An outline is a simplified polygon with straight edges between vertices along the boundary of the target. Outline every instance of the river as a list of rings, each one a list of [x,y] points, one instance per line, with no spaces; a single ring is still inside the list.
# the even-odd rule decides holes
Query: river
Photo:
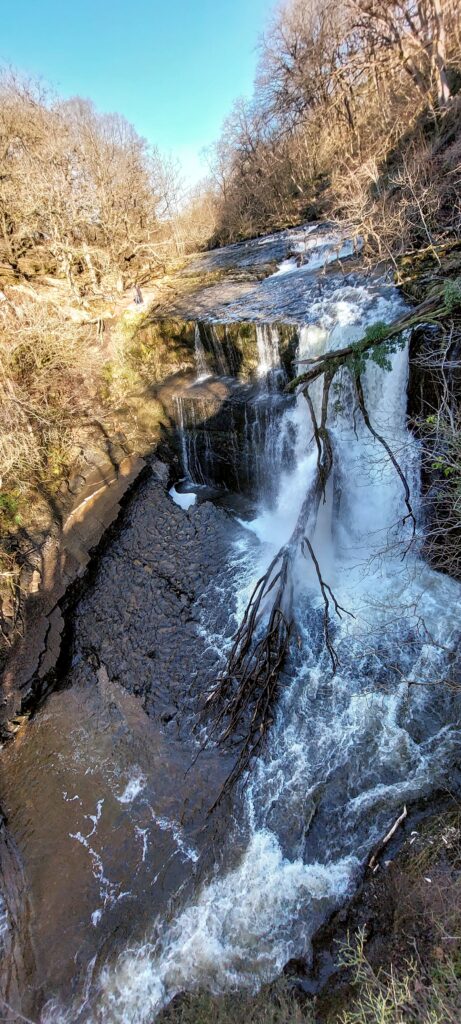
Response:
[[[417,527],[413,538],[402,481],[383,448],[367,429],[345,372],[329,395],[328,421],[335,463],[317,512],[304,527],[325,579],[343,612],[339,617],[331,607],[331,629],[338,665],[335,673],[324,639],[324,604],[313,562],[297,549],[293,577],[295,632],[281,677],[273,725],[250,773],[208,814],[235,759],[235,747],[216,744],[209,719],[201,713],[204,695],[212,688],[257,579],[291,536],[317,469],[317,449],[306,399],[285,397],[286,373],[276,321],[295,324],[298,341],[296,363],[360,338],[369,323],[393,320],[405,306],[390,280],[358,270],[347,274],[348,241],[311,226],[284,235],[278,270],[248,297],[215,314],[215,322],[257,321],[257,369],[252,382],[236,380],[214,331],[196,332],[196,375],[177,390],[175,406],[182,476],[167,493],[154,473],[134,497],[73,616],[71,662],[61,686],[5,752],[1,794],[15,851],[18,899],[6,901],[5,945],[12,964],[6,987],[8,1002],[46,1024],[147,1024],[177,992],[204,986],[216,992],[235,987],[253,988],[277,975],[291,957],[309,957],[313,932],[357,886],[369,851],[407,803],[457,784],[460,700],[441,684],[459,641],[459,584],[431,569],[419,554],[424,531],[418,444],[407,428],[408,345],[396,349],[386,369],[370,361],[363,375],[365,400],[374,427],[389,444],[409,483]],[[243,426],[236,427],[232,480],[245,480],[238,495],[221,486],[223,450],[207,423],[207,388],[215,385],[216,372],[246,405]],[[253,244],[250,254],[279,245],[277,235]],[[321,385],[312,397],[319,414]],[[301,267],[292,254],[303,252]]]

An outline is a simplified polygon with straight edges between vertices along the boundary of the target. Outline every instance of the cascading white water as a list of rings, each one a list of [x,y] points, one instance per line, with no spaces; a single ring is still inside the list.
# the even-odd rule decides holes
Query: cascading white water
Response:
[[[258,376],[262,377],[280,368],[279,334],[276,326],[268,324],[258,324],[256,327],[256,336],[258,356],[258,366],[257,370]]]
[[[195,356],[197,375],[197,381],[199,382],[204,380],[211,375],[207,363],[205,351],[201,337],[199,324],[197,323],[195,327],[195,336],[194,340],[195,350]]]
[[[194,387],[187,389],[184,395],[175,396],[176,422],[180,445],[182,469],[185,478],[194,485],[222,486],[228,468],[226,485],[237,491],[256,490],[261,498],[273,499],[280,470],[289,460],[292,447],[292,438],[282,415],[284,403],[279,394],[279,402],[274,397],[281,389],[285,377],[281,365],[279,345],[279,330],[277,326],[264,324],[256,328],[258,362],[256,372],[259,381],[257,391],[249,404],[244,391],[228,404],[225,416],[226,444],[222,442],[222,427],[217,429],[215,438],[207,428],[207,418],[214,410]],[[225,324],[225,348],[221,342],[214,325],[206,325],[212,356],[218,372],[229,377],[229,366],[237,373]],[[195,330],[196,383],[203,382],[210,375],[200,327],[197,323]],[[244,409],[243,416],[233,414],[238,405]]]
[[[175,396],[174,400],[176,411],[176,420],[180,443],[182,467],[186,478],[190,478],[189,455],[188,450],[184,410],[184,402],[181,396]]]
[[[213,476],[214,451],[210,435],[206,427],[208,417],[213,408],[213,404],[208,404],[207,399],[199,398],[194,400],[179,395],[174,398],[176,413],[176,421],[180,444],[182,470],[186,480],[193,484],[206,485]]]
[[[335,643],[341,665],[333,677],[322,634],[322,601],[313,567],[300,553],[297,566],[297,642],[266,750],[245,784],[238,839],[244,848],[239,863],[226,871],[225,866],[165,928],[154,927],[148,942],[127,952],[101,975],[97,1011],[82,1010],[81,1021],[105,1024],[148,1024],[162,1005],[178,991],[204,985],[218,991],[236,985],[252,987],[275,976],[292,955],[308,955],[310,939],[316,925],[353,884],[364,856],[403,803],[445,783],[457,741],[457,723],[450,724],[449,695],[441,693],[436,704],[433,691],[417,684],[442,674],[446,652],[460,627],[457,609],[461,587],[429,569],[419,557],[416,543],[402,559],[411,535],[400,480],[382,447],[371,436],[354,405],[346,373],[330,397],[329,424],[334,452],[334,471],[310,538],[326,580],[348,614],[336,622]],[[258,576],[293,530],[318,459],[307,404],[302,396],[285,414],[285,427],[296,431],[297,448],[295,469],[282,474],[275,508],[263,512],[249,527],[262,543],[252,582],[242,585],[241,610]],[[400,309],[398,294],[391,289],[378,301],[371,302],[366,287],[356,287],[319,302],[309,313],[314,323],[301,329],[299,357],[304,358],[360,337],[367,322],[392,319]],[[412,485],[412,502],[418,506],[418,447],[405,426],[407,350],[395,352],[390,373],[370,363],[364,374],[364,393],[372,421],[391,446]],[[265,373],[274,368],[275,354],[262,330],[260,364]]]
[[[210,341],[216,367],[216,371],[219,375],[226,376],[229,374],[229,367],[223,347],[213,324],[208,325],[208,334]]]

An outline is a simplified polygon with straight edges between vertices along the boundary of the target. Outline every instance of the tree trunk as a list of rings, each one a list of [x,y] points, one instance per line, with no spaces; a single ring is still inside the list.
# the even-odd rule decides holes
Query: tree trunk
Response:
[[[441,0],[432,0],[434,25],[433,34],[433,58],[436,76],[437,90],[437,101],[440,108],[446,107],[451,99],[451,94],[448,82],[446,70],[446,37]]]
[[[99,276],[93,263],[89,249],[87,243],[84,243],[83,248],[83,255],[85,263],[87,267],[92,285],[94,290],[97,291],[99,288],[100,283]]]

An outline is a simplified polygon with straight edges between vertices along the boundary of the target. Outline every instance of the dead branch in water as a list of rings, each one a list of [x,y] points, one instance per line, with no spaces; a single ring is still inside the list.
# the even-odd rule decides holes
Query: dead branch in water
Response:
[[[292,603],[293,589],[293,569],[298,551],[310,555],[324,603],[323,628],[325,644],[335,673],[339,665],[339,659],[333,643],[330,620],[330,604],[340,619],[342,613],[351,614],[338,603],[331,588],[325,581],[311,541],[316,525],[320,501],[326,502],[326,486],[334,463],[334,453],[327,424],[329,397],[332,383],[337,373],[346,366],[351,374],[359,408],[368,431],[381,444],[402,483],[407,511],[402,523],[411,520],[414,537],[416,525],[408,482],[389,444],[372,424],[366,405],[361,378],[364,353],[401,335],[403,331],[424,321],[437,321],[446,310],[447,296],[441,293],[428,299],[416,309],[366,336],[361,342],[302,361],[312,364],[310,369],[290,383],[286,390],[290,392],[298,388],[308,405],[317,452],[317,471],[310,485],[294,530],[288,544],[282,547],[254,588],[244,616],[235,636],[226,667],[206,703],[207,707],[220,705],[212,729],[215,734],[226,723],[218,738],[223,741],[243,730],[242,746],[239,756],[216,801],[214,807],[247,767],[259,748],[271,722],[272,706],[277,696],[278,680],[288,649],[294,622]],[[322,375],[323,384],[319,420],[309,388]]]
[[[408,482],[397,460],[390,447],[382,435],[378,433],[371,423],[365,401],[360,374],[354,374],[354,383],[358,404],[367,428],[372,435],[382,446],[386,452],[403,485],[405,497],[404,500],[408,511],[407,515],[403,517],[403,525],[409,518],[412,522],[412,534],[414,538],[416,527],[416,521],[410,500],[411,496]]]
[[[325,598],[329,590],[338,615],[340,607],[321,577],[318,565],[306,535],[307,530],[314,531],[321,499],[325,500],[325,489],[333,463],[333,453],[327,425],[328,399],[332,376],[326,373],[323,386],[320,423],[317,419],[312,401],[307,397],[318,451],[317,470],[306,495],[295,527],[288,543],[282,547],[254,588],[241,623],[235,635],[225,669],[207,700],[205,707],[219,706],[212,728],[213,735],[226,723],[219,735],[220,743],[243,730],[241,752],[213,807],[217,804],[247,767],[260,746],[272,721],[271,712],[277,693],[279,675],[286,656],[293,627],[293,569],[298,551],[303,550],[305,543],[309,546]],[[324,619],[325,639],[334,668],[338,663],[331,639],[327,610]]]
[[[319,478],[321,485],[324,504],[326,500],[326,494],[325,490],[327,481],[333,464],[333,452],[330,438],[327,426],[328,404],[330,389],[334,374],[333,372],[325,372],[322,394],[321,415],[320,425],[318,424],[313,402],[308,390],[303,388],[303,394],[308,406],[311,418],[318,455],[317,460],[317,466]]]
[[[341,612],[347,614],[354,618],[353,614],[339,604],[331,588],[322,577],[319,563],[316,557],[311,543],[307,537],[304,537],[302,541],[302,549],[307,548],[313,563],[319,583],[324,603],[324,632],[325,642],[332,664],[333,674],[339,666],[339,658],[332,642],[331,635],[329,611],[330,604],[329,595],[333,603],[335,611],[338,617],[342,619]]]
[[[255,586],[250,598],[242,621],[233,639],[233,645],[227,661],[226,670],[221,677],[216,688],[208,698],[207,705],[215,701],[217,696],[226,697],[232,680],[239,677],[244,681],[259,673],[258,665],[253,663],[255,658],[256,650],[252,650],[252,640],[264,611],[266,599],[273,590],[278,587],[273,599],[274,608],[283,600],[286,606],[286,596],[284,590],[286,583],[289,552],[287,548],[282,548],[272,561],[264,575],[260,578]]]
[[[376,872],[379,866],[379,858],[384,849],[396,832],[399,827],[407,817],[407,808],[405,804],[403,810],[387,833],[379,842],[375,847],[368,862],[368,868],[374,873]]]
[[[219,742],[223,742],[242,728],[244,732],[240,754],[211,809],[212,811],[247,767],[260,746],[270,723],[270,711],[275,699],[280,671],[287,652],[292,624],[292,606],[289,579],[292,553],[287,545],[276,555],[265,574],[257,583],[252,593],[244,616],[235,637],[225,670],[220,677],[217,685],[208,698],[205,706],[221,705],[211,728],[215,734],[225,722],[225,727],[219,735]],[[268,599],[273,605],[258,637],[258,627],[267,609]]]

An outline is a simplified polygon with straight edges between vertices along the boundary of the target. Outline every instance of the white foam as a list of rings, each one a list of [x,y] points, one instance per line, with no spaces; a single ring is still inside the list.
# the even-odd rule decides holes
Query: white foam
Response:
[[[96,813],[85,815],[85,818],[92,822],[92,828],[86,835],[81,832],[69,833],[69,837],[77,842],[88,851],[91,861],[93,878],[98,882],[99,890],[99,896],[103,905],[91,914],[91,921],[94,927],[98,924],[105,908],[130,895],[130,892],[121,892],[121,884],[112,882],[106,875],[103,860],[101,855],[90,842],[97,832],[97,827],[102,816],[104,799],[97,801]]]
[[[0,893],[0,938],[9,931],[9,917],[5,901],[2,895]]]
[[[342,238],[338,231],[322,232],[318,238],[316,234],[310,236],[305,235],[298,238],[294,236],[291,247],[299,256],[292,256],[284,260],[278,265],[277,269],[270,277],[277,277],[296,273],[311,272],[320,269],[332,263],[353,255],[363,244],[361,239],[354,241],[347,238]]]
[[[180,825],[176,822],[172,821],[165,817],[156,815],[152,808],[150,807],[153,819],[158,827],[163,831],[171,833],[178,850],[184,858],[196,863],[199,858],[198,852],[192,847],[188,845],[184,838],[184,834]]]
[[[98,1019],[104,1024],[146,1024],[161,1007],[179,991],[203,984],[219,989],[241,985],[254,987],[256,983],[273,977],[291,955],[290,923],[295,916],[307,914],[312,903],[327,900],[336,901],[345,894],[357,869],[356,858],[348,858],[335,864],[305,864],[300,860],[290,861],[284,857],[276,837],[267,829],[253,835],[238,867],[225,876],[214,880],[203,889],[198,899],[182,912],[164,935],[122,956],[114,969],[106,970],[101,980],[103,993]]]
[[[135,826],[135,834],[141,839],[142,843],[142,863],[144,863],[147,857],[149,834],[148,829],[143,829],[138,826]]]
[[[121,795],[117,796],[116,799],[123,804],[129,804],[133,802],[146,786],[146,781],[145,776],[141,773],[137,772],[129,779]]]
[[[282,276],[288,273],[295,272],[298,268],[297,261],[295,257],[290,257],[279,264],[277,269],[271,276],[273,277]]]
[[[178,491],[174,485],[170,488],[169,493],[175,503],[184,510],[187,510],[195,504],[197,500],[197,495],[192,492],[183,493]]]

